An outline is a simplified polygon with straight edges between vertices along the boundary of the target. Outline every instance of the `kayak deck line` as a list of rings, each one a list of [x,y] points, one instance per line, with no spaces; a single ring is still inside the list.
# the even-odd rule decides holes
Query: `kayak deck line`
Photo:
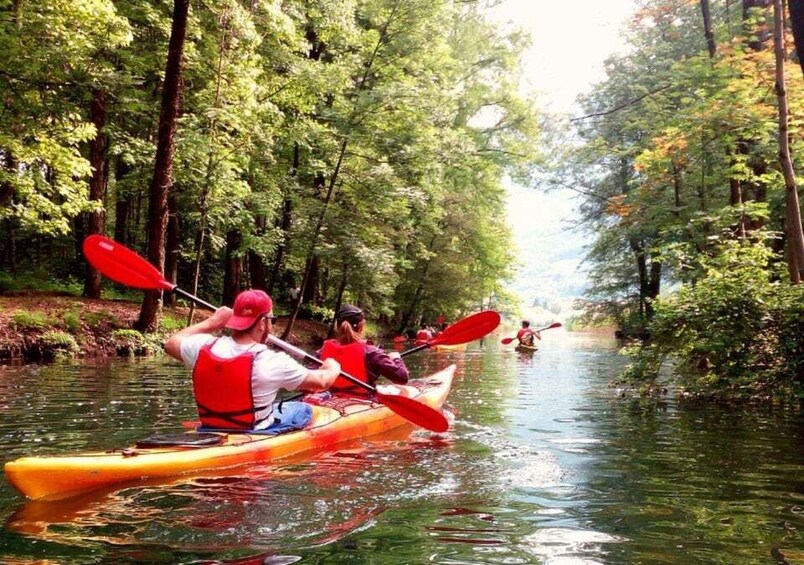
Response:
[[[313,405],[313,422],[304,429],[277,435],[220,432],[224,438],[221,443],[205,446],[173,446],[137,447],[133,445],[108,452],[88,452],[71,455],[43,456],[27,456],[5,463],[5,474],[8,481],[28,498],[36,500],[58,500],[120,483],[220,470],[273,460],[306,452],[319,451],[336,444],[377,434],[411,423],[384,405],[362,399],[345,402],[342,397],[336,400],[344,405],[343,412],[324,405]],[[456,366],[450,366],[428,377],[412,381],[407,386],[385,385],[382,392],[387,395],[391,391],[408,396],[433,408],[440,409],[450,390]]]

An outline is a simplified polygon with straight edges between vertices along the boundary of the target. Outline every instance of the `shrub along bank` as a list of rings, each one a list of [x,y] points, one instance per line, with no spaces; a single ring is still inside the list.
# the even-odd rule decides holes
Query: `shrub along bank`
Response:
[[[12,296],[0,295],[0,362],[19,362],[46,361],[61,358],[104,356],[145,356],[163,353],[162,344],[166,336],[186,326],[190,309],[184,306],[164,309],[157,332],[144,334],[132,329],[140,309],[140,303],[120,300],[95,300],[57,294],[26,293]],[[299,320],[289,341],[304,346],[320,344],[327,329],[325,325],[315,321]],[[196,311],[195,321],[209,315],[203,311]],[[278,329],[282,328],[282,319],[277,322]]]

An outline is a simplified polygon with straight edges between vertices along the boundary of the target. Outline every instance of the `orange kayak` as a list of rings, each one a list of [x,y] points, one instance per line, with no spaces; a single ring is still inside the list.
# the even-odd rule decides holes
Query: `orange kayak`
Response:
[[[408,424],[407,420],[384,405],[356,399],[336,398],[332,402],[313,406],[313,420],[305,429],[274,436],[243,433],[197,434],[191,431],[183,436],[217,436],[215,445],[142,447],[135,445],[107,452],[90,452],[67,456],[23,457],[5,464],[5,475],[9,482],[30,499],[55,500],[73,496],[112,485],[147,479],[161,478],[234,467],[268,461],[306,452],[319,451],[346,441],[378,434]],[[407,386],[390,385],[381,387],[384,394],[403,394],[434,408],[440,408],[449,394],[456,366],[452,365],[428,377],[411,381]]]

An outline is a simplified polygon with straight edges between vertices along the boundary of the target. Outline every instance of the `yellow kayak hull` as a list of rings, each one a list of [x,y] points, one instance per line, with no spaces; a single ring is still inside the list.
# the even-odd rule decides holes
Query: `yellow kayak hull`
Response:
[[[240,433],[223,435],[223,443],[206,447],[188,447],[180,446],[149,448],[133,446],[108,452],[90,452],[69,456],[23,457],[5,464],[5,474],[8,481],[29,499],[53,500],[65,498],[119,483],[127,483],[138,480],[178,476],[184,474],[229,468],[274,460],[300,453],[318,451],[346,441],[378,434],[406,425],[408,421],[381,404],[357,400],[344,403],[344,399],[339,399],[338,409],[313,405],[313,420],[305,429],[275,436]],[[434,374],[403,387],[393,385],[381,388],[384,394],[392,394],[394,389],[434,408],[440,408],[449,394],[456,366],[452,365]]]

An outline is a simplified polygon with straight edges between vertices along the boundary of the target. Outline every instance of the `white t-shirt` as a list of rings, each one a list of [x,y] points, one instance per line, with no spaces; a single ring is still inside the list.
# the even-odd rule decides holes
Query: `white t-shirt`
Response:
[[[214,355],[224,358],[231,358],[246,352],[256,353],[252,369],[252,391],[255,406],[268,406],[256,414],[256,419],[267,418],[255,427],[263,430],[274,422],[272,415],[274,402],[279,389],[297,390],[304,380],[308,370],[285,353],[269,349],[265,344],[239,345],[229,335],[217,339],[211,350]],[[209,334],[196,334],[185,338],[181,341],[180,352],[184,364],[192,370],[202,347],[217,338]]]

